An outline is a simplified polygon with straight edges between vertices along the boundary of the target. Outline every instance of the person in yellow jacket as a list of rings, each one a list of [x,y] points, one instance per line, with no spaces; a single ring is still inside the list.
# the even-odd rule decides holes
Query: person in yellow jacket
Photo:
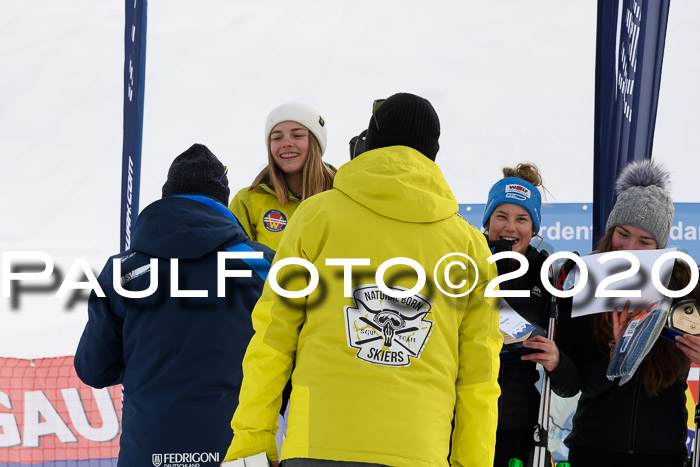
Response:
[[[497,298],[484,298],[486,287],[497,275],[496,267],[485,259],[491,255],[484,236],[457,214],[458,204],[434,160],[438,149],[439,119],[428,100],[402,92],[389,97],[373,114],[367,136],[368,151],[339,168],[332,189],[303,202],[284,235],[261,297],[252,314],[255,333],[243,361],[244,377],[238,406],[231,423],[234,435],[224,460],[229,461],[263,452],[277,465],[276,422],[283,389],[291,373],[292,387],[287,434],[281,452],[284,467],[340,465],[363,463],[397,466],[459,466],[482,467],[493,464],[497,416],[499,353],[503,340],[499,331]],[[283,266],[288,261],[306,264]]]
[[[326,148],[327,137],[325,120],[317,110],[300,102],[289,102],[272,110],[266,119],[265,132],[265,140],[268,153],[268,164],[258,175],[250,186],[240,190],[231,202],[229,208],[239,221],[252,240],[262,243],[276,251],[282,232],[301,201],[311,196],[331,188],[335,171],[321,160]]]

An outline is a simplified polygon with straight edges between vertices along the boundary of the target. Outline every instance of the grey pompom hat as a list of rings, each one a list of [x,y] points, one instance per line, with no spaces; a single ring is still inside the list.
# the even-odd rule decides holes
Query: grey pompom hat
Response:
[[[659,249],[667,246],[675,210],[667,188],[670,182],[669,172],[659,165],[648,159],[639,161],[632,161],[622,171],[616,182],[617,200],[608,218],[606,225],[606,232],[619,225],[630,225],[643,229],[653,236]]]

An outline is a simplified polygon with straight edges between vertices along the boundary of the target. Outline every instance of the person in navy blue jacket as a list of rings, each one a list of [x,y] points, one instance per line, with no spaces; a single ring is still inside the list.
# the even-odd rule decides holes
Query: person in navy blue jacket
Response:
[[[138,217],[130,249],[110,258],[97,280],[106,297],[99,297],[93,290],[88,303],[88,320],[75,355],[75,369],[82,382],[97,388],[123,384],[123,415],[118,466],[142,466],[158,464],[219,465],[232,438],[230,421],[237,406],[242,375],[242,359],[253,332],[250,314],[261,293],[274,253],[270,248],[250,240],[228,208],[229,190],[225,167],[204,145],[195,144],[173,161],[163,188],[163,198],[147,206]],[[224,277],[218,266],[219,253],[259,252],[259,259],[225,259],[225,270],[248,270],[251,277]],[[145,298],[127,298],[129,292],[147,291],[157,279],[157,288]],[[219,280],[225,280],[225,296],[219,297]],[[114,265],[119,265],[118,282],[113,286]],[[177,273],[176,281],[171,278],[171,273]]]

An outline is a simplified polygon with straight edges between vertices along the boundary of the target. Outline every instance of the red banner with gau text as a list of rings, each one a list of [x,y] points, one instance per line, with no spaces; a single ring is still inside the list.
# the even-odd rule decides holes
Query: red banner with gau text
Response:
[[[122,410],[120,385],[102,389],[95,389],[83,384],[76,375],[73,365],[73,356],[28,360],[26,359],[0,358],[0,466],[17,467],[27,465],[47,467],[73,465],[77,467],[99,467],[116,465],[119,450]]]

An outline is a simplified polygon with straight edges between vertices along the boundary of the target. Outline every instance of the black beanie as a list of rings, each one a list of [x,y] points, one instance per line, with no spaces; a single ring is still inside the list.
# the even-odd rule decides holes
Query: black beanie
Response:
[[[195,144],[175,158],[169,169],[167,179],[162,189],[162,197],[164,198],[179,194],[201,194],[217,200],[227,206],[230,192],[224,166],[208,148],[201,144]]]
[[[407,93],[400,93],[390,96],[375,112],[369,123],[366,138],[366,150],[397,145],[408,146],[420,152],[430,159],[434,161],[439,148],[440,125],[438,115],[429,101],[421,97]]]

